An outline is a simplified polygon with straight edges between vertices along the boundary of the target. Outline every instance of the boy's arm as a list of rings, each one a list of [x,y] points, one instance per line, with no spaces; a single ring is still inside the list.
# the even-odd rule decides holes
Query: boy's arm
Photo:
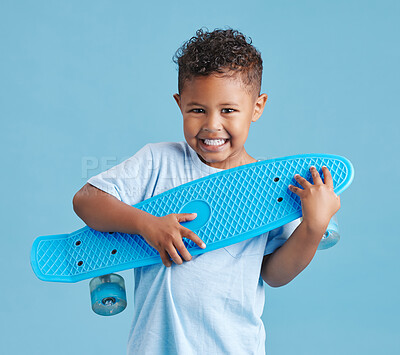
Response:
[[[73,201],[73,207],[76,214],[90,227],[96,230],[104,232],[117,232],[132,234],[140,234],[144,226],[152,215],[144,211],[140,210],[122,202],[115,197],[87,183],[75,194]]]
[[[264,281],[269,285],[273,287],[277,287],[282,286],[288,283],[298,275],[311,261],[314,256],[323,235],[332,217],[340,208],[340,197],[335,194],[333,190],[333,181],[329,170],[325,167],[322,168],[325,182],[324,184],[318,172],[313,166],[311,169],[314,185],[309,183],[307,180],[297,175],[295,178],[304,189],[301,189],[290,185],[289,189],[298,195],[301,199],[303,215],[303,220],[285,243],[285,244],[271,254],[264,256],[261,269],[261,275]]]
[[[273,287],[279,287],[288,283],[298,275],[302,271],[306,268],[313,258],[323,235],[326,229],[314,230],[311,229],[302,221],[286,242],[271,254],[264,256],[261,271],[261,275],[264,281],[269,285]]]
[[[169,255],[176,264],[182,264],[182,260],[181,255],[187,261],[191,260],[191,256],[184,244],[182,238],[184,237],[190,239],[202,248],[206,247],[202,240],[194,233],[187,228],[182,226],[180,222],[190,221],[197,217],[193,214],[185,213],[175,214],[171,214],[161,217],[157,217],[127,204],[119,200],[115,197],[87,183],[75,195],[73,199],[73,207],[76,214],[90,227],[96,230],[104,232],[118,232],[130,234],[140,234],[146,241],[150,245],[158,251],[165,266],[171,266]],[[181,256],[177,253],[180,252]]]

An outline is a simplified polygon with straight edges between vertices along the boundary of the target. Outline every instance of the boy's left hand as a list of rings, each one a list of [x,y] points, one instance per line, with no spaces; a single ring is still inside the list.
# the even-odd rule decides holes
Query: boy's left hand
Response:
[[[332,216],[340,209],[340,197],[335,194],[333,188],[333,182],[332,177],[327,167],[323,166],[322,170],[324,177],[325,184],[314,166],[310,168],[314,184],[310,183],[305,179],[296,173],[295,178],[296,180],[304,189],[289,185],[289,190],[299,196],[301,200],[303,216],[303,220],[311,229],[320,230],[326,229]]]

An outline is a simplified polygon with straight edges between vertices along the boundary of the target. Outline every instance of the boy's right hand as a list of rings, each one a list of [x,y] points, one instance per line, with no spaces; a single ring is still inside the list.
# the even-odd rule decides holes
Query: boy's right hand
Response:
[[[146,242],[158,251],[164,265],[168,267],[172,265],[169,255],[176,264],[182,264],[182,259],[177,251],[178,251],[186,261],[190,261],[192,257],[184,245],[182,238],[184,237],[191,240],[204,249],[206,246],[200,238],[193,232],[189,229],[182,226],[180,222],[190,221],[196,218],[196,214],[184,213],[179,214],[171,214],[160,217],[149,215],[144,224],[141,233]]]

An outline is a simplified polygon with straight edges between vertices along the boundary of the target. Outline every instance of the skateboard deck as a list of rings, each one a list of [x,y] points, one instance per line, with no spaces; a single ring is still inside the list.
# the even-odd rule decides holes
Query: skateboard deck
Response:
[[[284,225],[302,216],[301,199],[287,188],[289,184],[301,187],[293,177],[297,173],[312,183],[312,179],[309,167],[315,166],[323,179],[321,167],[326,166],[331,172],[335,193],[339,196],[351,183],[354,176],[354,170],[350,161],[341,156],[321,154],[302,154],[257,162],[218,172],[179,186],[143,201],[133,206],[156,216],[163,216],[173,213],[198,213],[195,220],[180,223],[195,233],[206,243],[207,247],[202,249],[189,239],[183,238],[184,244],[191,255],[197,255],[243,241]],[[75,282],[132,268],[161,263],[158,251],[149,245],[142,236],[113,232],[100,232],[86,226],[72,233],[39,237],[34,241],[31,251],[31,266],[38,278],[45,281],[68,282]]]

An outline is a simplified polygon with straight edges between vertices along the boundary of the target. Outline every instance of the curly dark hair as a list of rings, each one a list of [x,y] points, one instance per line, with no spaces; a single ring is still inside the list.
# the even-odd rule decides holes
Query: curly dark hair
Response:
[[[239,73],[243,83],[251,95],[260,94],[263,65],[260,52],[252,45],[252,39],[244,35],[240,32],[231,28],[225,29],[215,29],[210,33],[207,28],[205,32],[202,28],[196,31],[196,35],[184,43],[175,53],[172,60],[178,65],[178,93],[181,94],[185,81],[198,76],[205,76],[216,73],[223,73],[223,76],[232,76]]]

